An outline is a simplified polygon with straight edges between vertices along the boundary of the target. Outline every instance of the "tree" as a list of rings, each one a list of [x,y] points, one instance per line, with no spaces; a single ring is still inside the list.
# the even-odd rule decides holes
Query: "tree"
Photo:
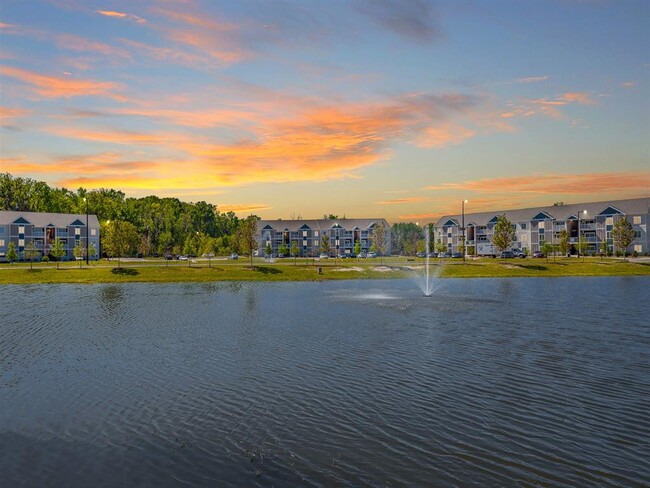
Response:
[[[139,241],[139,236],[136,228],[132,223],[120,220],[116,220],[109,223],[105,226],[102,232],[103,249],[105,249],[108,255],[114,257],[118,257],[118,268],[120,268],[120,258],[134,253],[137,248]]]
[[[293,241],[290,250],[291,256],[294,257],[294,265],[296,262],[296,257],[299,255],[300,251],[299,249],[296,241]]]
[[[632,225],[626,217],[622,217],[615,222],[614,227],[611,234],[615,244],[616,248],[622,251],[624,258],[627,254],[627,248],[631,245],[635,238],[635,232]]]
[[[285,243],[283,242],[278,248],[278,254],[282,257],[287,256],[289,253],[289,249]]]
[[[330,247],[329,236],[326,234],[322,234],[320,245],[321,253],[328,254],[330,253]]]
[[[493,240],[492,242],[499,252],[502,252],[510,248],[515,239],[516,235],[515,230],[510,222],[504,214],[502,214],[497,221],[494,228]]]
[[[75,258],[79,261],[79,265],[80,269],[82,267],[83,259],[85,256],[85,249],[79,242],[75,247],[73,251]]]
[[[240,222],[240,225],[237,234],[237,240],[242,254],[246,254],[250,256],[250,265],[253,266],[253,253],[258,248],[257,233],[257,222],[261,219],[255,215],[251,215]]]
[[[7,258],[11,264],[18,259],[18,254],[15,248],[15,244],[13,242],[9,242],[9,243],[6,255]]]
[[[97,255],[97,251],[95,247],[94,243],[91,243],[89,247],[89,256],[91,259],[95,259]]]
[[[357,257],[361,252],[361,248],[360,241],[361,240],[357,239],[354,246],[354,253]]]
[[[33,270],[33,261],[40,253],[36,248],[33,242],[30,241],[25,247],[24,251],[23,251],[25,258],[29,260],[30,262],[30,270]]]
[[[377,252],[380,256],[381,264],[383,264],[383,257],[386,251],[387,239],[387,235],[386,228],[382,222],[374,227],[372,239],[373,239],[373,244]]]
[[[439,234],[438,240],[437,238],[435,249],[437,253],[443,253],[447,251],[447,246],[443,243],[442,238]]]
[[[50,254],[57,260],[57,269],[59,269],[60,263],[61,258],[66,255],[66,251],[64,247],[64,243],[58,238],[56,238],[50,250]]]
[[[545,254],[547,260],[547,262],[550,255],[555,252],[555,245],[547,241],[544,241],[541,247],[541,252]]]
[[[569,253],[570,247],[569,239],[569,235],[566,229],[562,229],[558,235],[559,239],[558,244],[558,249],[561,254],[565,256]]]
[[[607,240],[603,240],[600,245],[600,250],[601,256],[608,256],[609,254],[609,246]]]
[[[267,241],[267,243],[265,251],[266,256],[270,256],[272,253],[272,249],[271,242],[269,241]]]

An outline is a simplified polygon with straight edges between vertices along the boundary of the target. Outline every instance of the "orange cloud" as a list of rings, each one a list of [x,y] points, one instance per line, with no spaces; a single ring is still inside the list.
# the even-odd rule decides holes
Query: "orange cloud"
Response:
[[[223,213],[226,213],[231,211],[235,213],[248,213],[261,210],[269,210],[273,208],[273,207],[266,204],[218,204],[218,210]]]
[[[188,12],[188,8],[197,10],[192,1],[183,6],[182,10],[159,8],[153,11],[166,17],[174,22],[171,28],[164,28],[163,34],[169,39],[177,43],[183,44],[212,59],[225,64],[231,64],[250,57],[251,53],[242,47],[238,26],[232,23],[218,22],[201,13],[195,14]]]
[[[124,97],[115,93],[123,88],[120,84],[112,82],[105,82],[64,77],[47,76],[21,69],[7,66],[0,66],[0,73],[1,75],[17,79],[31,86],[33,91],[39,95],[48,98],[67,98],[81,96],[99,96],[106,97],[121,101],[124,101]]]
[[[99,42],[89,40],[80,36],[66,34],[61,35],[57,35],[55,39],[57,46],[64,49],[80,52],[92,52],[104,55],[109,57],[121,59],[131,59],[130,53],[124,49]]]
[[[422,134],[417,138],[417,145],[421,147],[433,147],[440,148],[450,144],[457,144],[476,135],[475,131],[463,127],[455,124],[439,124],[441,125],[426,128]]]
[[[610,191],[620,191],[647,190],[650,186],[650,171],[637,171],[635,172],[575,174],[564,175],[560,174],[540,174],[529,176],[490,178],[459,183],[451,183],[435,186],[426,187],[427,190],[458,190],[473,191],[481,193],[515,193],[552,194],[591,194]]]
[[[31,111],[21,109],[5,107],[6,106],[0,106],[0,120],[7,119],[22,117],[28,115]]]
[[[101,15],[111,17],[128,20],[131,20],[137,23],[147,23],[146,19],[140,17],[136,15],[126,13],[117,11],[105,10],[98,10],[97,13]]]
[[[556,119],[561,119],[563,114],[560,108],[573,103],[577,103],[583,105],[591,105],[595,103],[588,93],[582,92],[568,92],[551,99],[543,98],[526,100],[509,111],[501,114],[501,118],[524,117],[541,114]]]
[[[383,205],[405,204],[414,203],[425,202],[429,200],[422,197],[407,197],[409,198],[393,199],[394,200],[380,201],[376,202],[376,204]]]
[[[172,138],[167,134],[149,134],[131,131],[117,130],[109,130],[103,131],[72,127],[52,127],[46,128],[42,131],[62,137],[123,145],[150,145],[159,144],[164,145],[172,142]]]

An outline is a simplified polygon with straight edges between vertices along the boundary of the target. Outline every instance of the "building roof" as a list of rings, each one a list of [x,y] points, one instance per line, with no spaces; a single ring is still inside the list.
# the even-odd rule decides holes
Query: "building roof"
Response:
[[[485,226],[496,216],[505,215],[512,222],[526,222],[543,218],[539,213],[546,214],[550,218],[560,221],[576,219],[579,212],[586,210],[586,215],[581,213],[581,218],[590,219],[600,215],[612,215],[619,212],[628,215],[650,214],[650,197],[643,198],[574,204],[568,204],[557,206],[536,207],[521,209],[495,211],[476,213],[465,213],[465,225]],[[433,225],[437,227],[443,227],[449,219],[461,222],[461,214],[443,216]]]
[[[391,227],[384,218],[364,219],[349,219],[324,219],[302,220],[260,220],[257,224],[258,231],[262,230],[267,226],[271,227],[273,230],[280,231],[286,230],[295,232],[300,230],[306,225],[309,229],[316,230],[325,230],[330,229],[338,225],[342,228],[349,230],[356,228],[360,230],[367,230],[374,224],[378,224],[383,223],[387,230]]]
[[[7,211],[0,211],[0,225],[5,225],[19,221],[19,223],[26,223],[19,220],[22,218],[27,223],[32,224],[36,227],[45,227],[49,226],[60,227],[66,227],[70,225],[74,225],[75,221],[79,221],[76,225],[85,226],[86,218],[86,214],[65,214],[57,213],[35,212]],[[88,222],[90,227],[99,227],[99,222],[96,215],[88,215]]]

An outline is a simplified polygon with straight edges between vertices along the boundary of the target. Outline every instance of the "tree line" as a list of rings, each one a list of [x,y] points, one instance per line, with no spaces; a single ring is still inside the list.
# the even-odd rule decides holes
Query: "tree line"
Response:
[[[194,203],[180,201],[176,198],[164,198],[149,196],[140,198],[128,197],[121,191],[112,189],[87,190],[83,188],[73,191],[63,188],[52,188],[47,183],[29,178],[15,177],[8,173],[1,173],[0,178],[0,210],[80,214],[90,213],[97,216],[101,224],[102,251],[107,251],[126,256],[140,253],[144,255],[185,254],[198,255],[208,253],[225,255],[234,252],[245,254],[251,251],[251,223],[260,219],[253,215],[245,219],[240,219],[232,212],[220,212],[216,205],[201,201]],[[120,236],[116,240],[111,236]]]

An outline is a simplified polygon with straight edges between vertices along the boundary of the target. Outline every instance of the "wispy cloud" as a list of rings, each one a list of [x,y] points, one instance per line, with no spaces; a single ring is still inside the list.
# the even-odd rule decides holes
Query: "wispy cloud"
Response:
[[[111,98],[122,102],[125,98],[117,92],[123,89],[122,85],[117,83],[84,79],[78,79],[70,77],[63,77],[49,76],[18,68],[0,65],[0,75],[19,80],[29,85],[33,92],[45,98],[67,98],[83,96],[97,96]]]
[[[146,19],[140,17],[136,15],[123,12],[116,11],[110,10],[99,10],[95,12],[104,16],[133,21],[142,24],[147,22]]]
[[[235,213],[249,213],[262,210],[269,210],[273,208],[272,206],[265,204],[218,204],[218,210],[223,213],[226,213],[231,211]]]
[[[563,114],[561,108],[574,103],[581,105],[593,105],[595,102],[589,93],[583,92],[567,92],[553,98],[548,98],[528,99],[517,103],[511,104],[513,108],[510,110],[501,114],[501,118],[524,117],[529,117],[535,115],[542,115],[557,119],[563,118]]]
[[[612,191],[631,192],[650,188],[650,171],[632,171],[626,172],[574,174],[538,174],[527,176],[492,178],[431,186],[426,187],[427,190],[461,190],[482,193],[506,193],[557,194],[578,194],[589,195]]]
[[[78,52],[91,52],[113,58],[129,60],[131,59],[131,54],[126,50],[122,48],[99,42],[90,40],[80,36],[68,34],[63,34],[55,36],[56,45],[60,48]]]
[[[624,88],[630,88],[636,86],[636,82],[634,81],[628,81],[620,83],[620,86]]]
[[[409,197],[407,198],[396,199],[390,200],[374,202],[377,204],[382,205],[395,205],[404,204],[419,203],[428,201],[428,199],[421,197]]]
[[[523,83],[534,83],[544,81],[549,79],[550,78],[547,74],[543,76],[536,76],[520,78],[513,80],[515,84],[516,83],[522,84]]]
[[[421,42],[426,42],[443,37],[436,13],[432,7],[431,3],[425,0],[412,0],[408,1],[398,0],[358,0],[355,4],[358,11],[367,16],[374,22],[386,29],[404,38]]]

